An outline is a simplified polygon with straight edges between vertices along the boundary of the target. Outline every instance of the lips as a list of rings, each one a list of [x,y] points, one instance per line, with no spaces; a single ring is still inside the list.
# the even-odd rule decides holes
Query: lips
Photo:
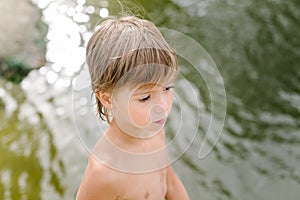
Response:
[[[158,120],[153,123],[161,125],[164,124],[166,122],[166,118],[165,118]]]

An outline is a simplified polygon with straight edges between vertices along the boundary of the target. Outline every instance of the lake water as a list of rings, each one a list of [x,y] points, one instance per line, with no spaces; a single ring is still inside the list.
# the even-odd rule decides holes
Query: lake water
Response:
[[[183,53],[180,58],[180,75],[176,83],[174,106],[166,127],[170,156],[174,161],[173,165],[192,199],[214,200],[219,199],[266,199],[297,199],[300,195],[300,39],[300,3],[295,0],[284,1],[274,0],[248,1],[182,0],[138,1],[145,8],[141,13],[151,19],[157,26],[184,33],[187,38],[192,38],[205,48],[218,67],[220,78],[217,70],[212,70],[213,63],[204,64],[205,59],[199,59],[191,46],[178,47]],[[32,71],[19,86],[0,79],[0,130],[1,136],[0,155],[0,199],[6,200],[15,199],[74,199],[78,187],[87,163],[88,151],[95,143],[102,132],[98,125],[95,117],[89,91],[78,79],[87,81],[84,75],[84,47],[99,19],[109,13],[114,14],[120,10],[117,3],[110,1],[81,0],[75,1],[61,0],[57,1],[35,0],[34,2],[42,9],[43,19],[49,26],[46,58],[49,62],[38,70]],[[203,64],[199,72],[191,60]],[[222,79],[226,90],[226,102],[222,91]],[[220,138],[218,130],[225,122]],[[226,120],[222,119],[224,108],[226,109]],[[133,4],[129,1],[125,6],[132,8]],[[176,41],[170,40],[170,44],[177,45]],[[176,37],[168,32],[171,39]],[[209,127],[211,119],[215,122]]]

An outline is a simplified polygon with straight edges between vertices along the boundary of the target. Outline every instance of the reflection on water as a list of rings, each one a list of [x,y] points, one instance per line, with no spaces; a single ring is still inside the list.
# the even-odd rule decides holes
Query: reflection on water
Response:
[[[197,95],[201,102],[198,114],[194,112],[196,104],[192,101],[185,84],[178,82],[177,93],[183,98],[179,105],[175,103],[167,128],[171,130],[168,134],[170,139],[176,129],[178,112],[182,109],[186,113],[184,118],[201,116],[198,136],[190,148],[173,166],[183,181],[192,199],[294,199],[299,196],[300,176],[300,119],[300,68],[300,40],[298,36],[300,29],[299,3],[295,0],[285,1],[265,0],[257,2],[227,0],[229,1],[197,0],[182,1],[176,0],[156,1],[141,1],[141,5],[148,11],[148,15],[156,24],[183,32],[191,36],[203,45],[215,61],[224,78],[228,103],[227,118],[222,136],[212,153],[204,159],[198,159],[198,152],[210,118],[210,97],[203,78],[195,75],[184,60],[180,60],[183,75],[198,89]],[[19,87],[1,80],[0,85],[0,128],[1,132],[0,159],[0,199],[73,199],[85,167],[87,154],[77,138],[73,123],[71,102],[82,107],[79,115],[86,120],[81,120],[79,125],[88,145],[92,146],[98,136],[98,127],[94,126],[94,116],[90,114],[91,106],[88,98],[76,98],[72,101],[72,78],[79,74],[84,62],[84,46],[91,35],[90,31],[95,27],[100,15],[105,16],[110,9],[110,1],[61,0],[63,1],[35,0],[34,2],[43,10],[43,19],[49,26],[47,50],[46,56],[48,64],[36,71],[32,71]],[[188,125],[172,149],[171,156],[175,155],[191,140]]]
[[[64,174],[64,166],[61,159],[57,154],[57,148],[55,145],[53,137],[43,118],[43,114],[36,110],[30,101],[26,101],[24,92],[17,86],[1,81],[1,98],[5,103],[4,109],[1,110],[1,120],[0,124],[1,130],[1,141],[0,149],[1,155],[0,164],[1,181],[0,188],[0,199],[29,199],[38,199],[45,195],[40,193],[43,191],[52,191],[60,196],[64,194],[64,189],[60,181],[60,177]],[[51,197],[56,197],[56,195],[51,195]]]

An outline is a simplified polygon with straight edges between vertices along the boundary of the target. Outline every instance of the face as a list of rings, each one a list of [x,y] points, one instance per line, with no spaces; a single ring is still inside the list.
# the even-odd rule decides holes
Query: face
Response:
[[[147,84],[133,89],[129,89],[129,87],[124,87],[117,92],[113,94],[113,98],[112,109],[113,119],[122,131],[132,136],[137,137],[145,138],[153,136],[159,132],[163,127],[171,110],[172,105],[173,93],[173,86],[170,84],[165,85],[153,84]]]

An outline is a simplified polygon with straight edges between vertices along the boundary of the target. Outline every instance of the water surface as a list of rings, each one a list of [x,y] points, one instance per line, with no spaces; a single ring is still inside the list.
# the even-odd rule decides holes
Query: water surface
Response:
[[[300,86],[300,40],[298,36],[300,29],[300,6],[297,0],[283,1],[273,0],[251,1],[217,1],[211,0],[165,1],[138,1],[145,9],[142,14],[154,21],[158,26],[176,30],[188,35],[200,43],[212,57],[218,67],[225,83],[227,99],[227,114],[224,128],[221,137],[211,153],[204,159],[198,159],[200,145],[207,129],[210,112],[211,101],[204,77],[195,75],[190,64],[184,58],[180,59],[181,74],[185,77],[182,83],[178,80],[176,91],[182,98],[175,104],[167,126],[169,141],[174,137],[179,113],[184,111],[182,122],[188,122],[189,118],[201,117],[196,139],[187,151],[174,164],[174,168],[186,187],[192,199],[273,199],[296,199],[300,194]],[[78,139],[77,131],[79,131],[88,148],[92,146],[99,137],[99,129],[95,124],[95,116],[90,114],[91,106],[87,98],[89,91],[72,99],[72,79],[78,75],[84,64],[84,46],[101,15],[105,17],[106,11],[113,15],[118,9],[115,3],[108,1],[70,1],[66,0],[56,1],[39,0],[35,2],[43,10],[43,19],[49,26],[46,57],[48,61],[47,65],[38,70],[32,71],[19,87],[0,79],[0,128],[1,132],[0,159],[0,199],[73,199],[86,165],[88,154]],[[173,145],[170,153],[173,157],[183,150],[192,139],[188,125]],[[199,108],[186,88],[186,82],[191,83],[201,104]],[[76,119],[79,130],[74,129],[72,101],[77,110]]]

